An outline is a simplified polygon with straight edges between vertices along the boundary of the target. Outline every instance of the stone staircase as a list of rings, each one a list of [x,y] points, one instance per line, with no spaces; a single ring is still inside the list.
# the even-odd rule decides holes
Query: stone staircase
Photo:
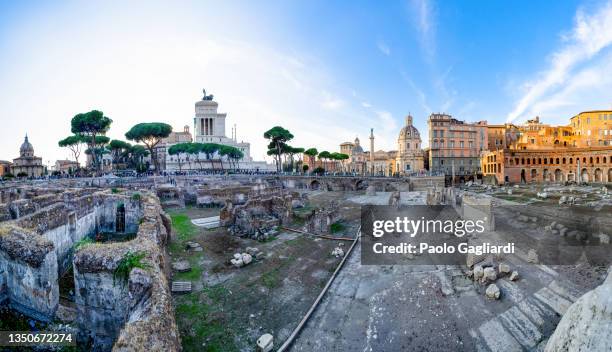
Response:
[[[511,291],[512,284],[501,278],[497,283],[507,297],[515,303],[511,308],[476,327],[469,330],[470,334],[476,342],[477,351],[492,352],[502,351],[506,352],[543,351],[548,338],[552,333],[563,315],[572,303],[576,301],[580,295],[579,291],[569,282],[560,280],[557,273],[549,267],[540,264],[537,268],[548,275],[553,275],[557,277],[547,285],[530,295],[525,296],[520,292]]]

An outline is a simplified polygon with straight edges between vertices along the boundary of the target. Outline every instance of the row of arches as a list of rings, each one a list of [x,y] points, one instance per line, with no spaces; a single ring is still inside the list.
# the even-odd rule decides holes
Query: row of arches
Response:
[[[596,168],[592,173],[587,168],[583,168],[580,172],[580,176],[579,180],[573,172],[569,172],[566,174],[560,169],[556,169],[552,171],[544,168],[540,174],[539,169],[531,169],[529,172],[529,180],[527,177],[528,175],[525,169],[521,169],[521,182],[535,181],[537,182],[541,181],[548,182],[564,182],[568,181],[581,182],[593,182],[597,183],[606,182],[612,182],[612,168],[608,169],[607,173],[600,168]]]
[[[337,183],[333,184],[329,183],[334,181],[326,181],[315,179],[308,182],[307,188],[311,190],[319,190],[332,191],[335,189],[333,188],[340,189],[358,191],[367,189],[369,185],[374,185],[377,190],[386,191],[394,191],[398,189],[393,183],[389,182],[370,182],[365,179],[357,179],[353,181],[349,184],[343,184]],[[342,182],[341,180],[336,182]]]
[[[612,157],[603,156],[603,157],[598,156],[592,157],[558,157],[554,158],[552,157],[524,158],[526,157],[518,158],[514,158],[509,160],[509,165],[559,165],[572,164],[581,162],[583,166],[588,164],[587,163],[591,165],[596,164],[612,164]]]

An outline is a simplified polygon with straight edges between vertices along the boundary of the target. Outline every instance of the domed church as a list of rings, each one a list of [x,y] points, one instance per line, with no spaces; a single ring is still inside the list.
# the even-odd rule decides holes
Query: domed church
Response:
[[[409,114],[406,118],[406,124],[400,131],[397,143],[398,143],[398,148],[395,161],[396,163],[395,171],[400,174],[408,174],[419,171],[424,170],[424,162],[423,153],[421,149],[421,138],[418,130],[413,125],[413,117]]]
[[[11,172],[16,176],[25,174],[29,177],[41,177],[44,173],[44,167],[42,163],[42,158],[38,157],[34,155],[34,149],[32,145],[29,141],[27,134],[23,143],[20,148],[20,157],[13,160],[13,164],[11,167]]]

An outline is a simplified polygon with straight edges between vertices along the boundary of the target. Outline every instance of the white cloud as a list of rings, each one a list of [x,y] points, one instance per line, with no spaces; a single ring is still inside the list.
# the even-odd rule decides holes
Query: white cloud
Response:
[[[435,17],[435,8],[433,3],[429,0],[409,0],[408,4],[410,14],[413,20],[413,24],[419,35],[419,41],[428,61],[433,60],[436,50],[435,36],[437,23]]]
[[[323,100],[321,104],[322,108],[333,110],[341,108],[345,106],[345,101],[337,97],[326,91],[324,91],[322,95],[323,95]]]
[[[365,101],[363,101],[362,103],[361,101],[361,106],[365,108],[371,108],[372,106],[369,102]]]
[[[527,118],[526,113],[533,114],[535,107],[540,108],[554,106],[558,107],[563,106],[566,102],[552,100],[567,83],[577,81],[575,76],[580,70],[581,66],[590,65],[597,56],[612,44],[612,1],[608,1],[596,11],[587,15],[582,8],[578,10],[575,19],[575,24],[571,32],[563,36],[565,42],[562,47],[551,55],[549,68],[538,74],[536,79],[523,85],[525,92],[516,104],[515,108],[507,115],[507,121],[511,122],[521,118]],[[585,75],[579,79],[583,82],[579,85],[584,89],[600,84],[601,77]]]
[[[390,56],[391,52],[391,51],[388,45],[381,40],[380,39],[377,43],[377,47],[381,53],[382,53],[387,56]]]
[[[429,105],[427,101],[427,97],[423,91],[418,87],[415,84],[412,80],[404,71],[400,71],[400,73],[403,78],[409,85],[416,94],[420,105],[424,112],[428,114],[432,112],[433,112],[433,110]]]
[[[568,78],[562,88],[540,99],[532,105],[527,112],[527,116],[534,116],[539,115],[552,122],[560,124],[568,124],[568,118],[584,110],[597,109],[612,109],[612,74],[612,53],[608,53],[586,67],[579,69]]]

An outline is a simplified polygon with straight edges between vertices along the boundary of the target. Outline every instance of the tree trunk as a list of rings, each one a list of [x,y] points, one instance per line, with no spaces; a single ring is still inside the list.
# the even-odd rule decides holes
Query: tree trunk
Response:
[[[278,161],[277,166],[277,172],[280,172],[282,168],[281,151],[281,149],[280,142],[276,141],[276,145]]]
[[[153,149],[154,145],[149,145],[145,144],[149,150],[153,164],[154,168],[154,174],[157,175],[159,174],[158,161],[157,157],[157,153],[154,153]]]

